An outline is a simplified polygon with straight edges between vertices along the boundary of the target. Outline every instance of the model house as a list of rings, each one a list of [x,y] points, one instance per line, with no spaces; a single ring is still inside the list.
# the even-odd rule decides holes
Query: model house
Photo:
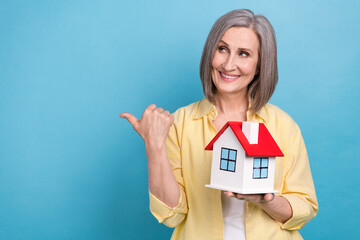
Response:
[[[246,194],[265,193],[275,193],[274,186],[275,164],[275,157],[284,157],[283,153],[263,123],[243,122],[227,122],[224,126],[205,148],[205,150],[213,150],[210,185],[206,185],[206,187]]]

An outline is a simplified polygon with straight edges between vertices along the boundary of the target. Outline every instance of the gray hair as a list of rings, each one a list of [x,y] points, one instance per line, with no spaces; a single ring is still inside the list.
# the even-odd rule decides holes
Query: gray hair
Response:
[[[232,27],[245,27],[253,30],[257,36],[259,41],[259,53],[258,68],[259,72],[254,78],[248,86],[248,96],[250,103],[250,110],[254,112],[254,113],[258,111],[268,102],[274,91],[278,80],[277,57],[277,51],[275,33],[273,28],[269,21],[262,15],[255,15],[252,11],[244,9],[239,10],[234,10],[224,15],[217,20],[210,31],[204,47],[200,63],[200,76],[205,96],[210,102],[214,103],[214,99],[216,92],[216,88],[211,78],[212,66],[212,59],[217,48],[219,42],[226,31]]]

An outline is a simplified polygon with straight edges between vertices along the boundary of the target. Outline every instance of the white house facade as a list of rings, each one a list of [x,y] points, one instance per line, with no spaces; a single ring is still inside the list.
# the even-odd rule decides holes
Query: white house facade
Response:
[[[275,160],[275,156],[284,156],[265,126],[258,123],[240,122],[227,122],[224,126],[204,150],[213,150],[213,155],[210,184],[205,186],[212,188],[246,194],[264,193],[277,192],[274,190]]]

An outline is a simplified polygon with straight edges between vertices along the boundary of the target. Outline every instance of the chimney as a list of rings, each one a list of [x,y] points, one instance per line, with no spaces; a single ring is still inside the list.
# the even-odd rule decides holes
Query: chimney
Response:
[[[259,123],[249,122],[243,122],[242,125],[242,130],[245,136],[251,145],[252,144],[258,144],[259,128]]]

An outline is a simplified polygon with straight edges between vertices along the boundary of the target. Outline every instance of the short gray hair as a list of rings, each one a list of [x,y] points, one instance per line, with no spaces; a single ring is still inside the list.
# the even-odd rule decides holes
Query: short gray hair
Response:
[[[210,31],[205,44],[202,55],[200,65],[200,76],[205,96],[210,102],[214,103],[214,99],[216,92],[216,88],[211,78],[212,66],[212,59],[217,48],[219,42],[226,31],[232,27],[245,27],[254,31],[258,38],[259,42],[259,49],[258,72],[248,86],[248,96],[250,103],[250,110],[254,112],[254,113],[258,111],[268,102],[274,91],[278,80],[277,57],[277,52],[275,32],[269,21],[263,15],[255,15],[252,11],[245,9],[234,10],[224,15],[217,20]]]

